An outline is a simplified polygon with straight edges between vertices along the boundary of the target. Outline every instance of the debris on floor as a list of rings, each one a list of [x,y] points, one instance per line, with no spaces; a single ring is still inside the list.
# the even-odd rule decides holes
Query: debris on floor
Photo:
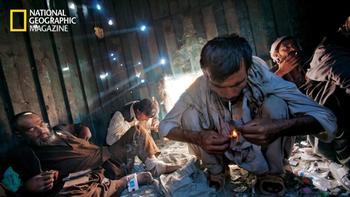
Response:
[[[285,194],[282,196],[349,196],[350,193],[346,190],[333,178],[329,168],[330,162],[327,160],[313,153],[313,148],[305,141],[303,140],[295,143],[289,162],[290,165],[289,170],[284,177],[286,190]],[[229,170],[226,174],[225,186],[223,190],[217,192],[216,196],[263,196],[256,189],[255,185],[257,181],[257,177],[236,165],[230,165]],[[179,157],[183,159],[190,155],[189,154],[186,143],[164,140],[156,140],[157,144],[160,148],[162,152],[159,158],[167,162],[175,162],[180,163],[185,161],[177,161]],[[159,189],[159,176],[153,185],[149,186],[143,186],[140,190],[133,193],[123,192],[122,196],[163,196]],[[143,171],[142,164],[140,164],[135,167],[137,171]]]

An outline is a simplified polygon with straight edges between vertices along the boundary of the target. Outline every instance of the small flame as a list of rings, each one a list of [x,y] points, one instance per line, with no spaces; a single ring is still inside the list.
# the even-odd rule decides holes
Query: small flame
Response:
[[[238,137],[238,133],[237,133],[236,129],[233,129],[231,132],[229,137],[233,139]]]

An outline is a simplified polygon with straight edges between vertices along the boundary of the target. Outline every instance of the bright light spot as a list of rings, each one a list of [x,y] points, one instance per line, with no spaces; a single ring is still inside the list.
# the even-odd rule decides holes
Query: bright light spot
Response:
[[[62,68],[62,71],[68,71],[69,69],[68,65],[67,67]]]
[[[144,32],[145,30],[146,32],[147,27],[144,25],[143,24],[140,28],[140,30]]]
[[[115,57],[114,56],[113,61],[116,61],[118,59]]]
[[[160,64],[163,65],[165,65],[166,61],[164,58],[161,58],[160,60]]]
[[[108,71],[107,73],[100,74],[100,79],[104,79],[109,75]]]
[[[167,109],[171,109],[180,97],[183,92],[195,81],[195,79],[199,77],[202,73],[200,72],[197,73],[185,74],[174,77],[168,77],[170,76],[164,77],[165,83],[165,90],[168,96],[169,100],[166,107]]]
[[[140,72],[139,72],[134,75],[138,78],[140,78],[141,74]]]
[[[141,65],[141,62],[138,62],[138,65]]]
[[[120,66],[122,67],[123,65],[121,62]]]
[[[141,83],[144,83],[146,81],[143,79],[141,79]]]
[[[112,26],[113,24],[113,20],[111,19],[108,20],[108,25]]]
[[[96,4],[96,6],[97,10],[101,10],[101,5],[100,4]]]
[[[115,54],[114,53],[110,53],[110,55],[112,58]]]
[[[68,9],[75,10],[76,8],[76,7],[74,3],[72,2],[70,2],[68,7],[70,8]]]
[[[88,9],[86,5],[82,5],[82,8],[84,16],[87,16],[88,14]]]
[[[119,90],[118,86],[116,89]]]

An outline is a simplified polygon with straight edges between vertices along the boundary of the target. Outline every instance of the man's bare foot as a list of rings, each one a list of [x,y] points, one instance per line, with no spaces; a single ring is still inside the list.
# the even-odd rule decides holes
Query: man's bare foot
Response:
[[[153,178],[151,173],[149,172],[139,172],[141,173],[137,173],[137,180],[139,185],[144,185],[151,184],[153,182]]]
[[[163,161],[156,158],[149,158],[145,161],[146,169],[146,170],[151,172],[153,176],[159,176],[162,174],[167,174],[175,171],[181,167],[180,165],[170,164],[171,163],[166,163]]]
[[[161,174],[166,174],[171,173],[175,171],[181,167],[181,166],[173,164],[166,163],[165,166],[166,169],[165,169],[164,173]]]

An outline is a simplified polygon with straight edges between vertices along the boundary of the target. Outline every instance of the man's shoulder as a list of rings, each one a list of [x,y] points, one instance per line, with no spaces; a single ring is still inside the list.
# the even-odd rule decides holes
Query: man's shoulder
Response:
[[[204,76],[200,76],[189,86],[181,96],[181,99],[185,101],[187,101],[194,102],[199,100],[200,98],[205,97],[208,90],[207,82],[205,77]]]
[[[118,117],[119,116],[123,116],[122,112],[120,111],[122,110],[119,110],[115,111],[113,114],[112,112],[111,119],[114,118]]]
[[[258,84],[262,85],[264,83],[271,81],[272,77],[273,79],[275,75],[271,72],[266,62],[260,58],[255,56],[253,56],[253,61],[251,66],[248,72],[248,80],[250,84]]]
[[[207,82],[205,77],[203,76],[201,76],[197,78],[185,91],[185,93],[189,94],[193,93],[197,93],[201,91],[199,90],[203,90],[202,89],[207,87]]]

